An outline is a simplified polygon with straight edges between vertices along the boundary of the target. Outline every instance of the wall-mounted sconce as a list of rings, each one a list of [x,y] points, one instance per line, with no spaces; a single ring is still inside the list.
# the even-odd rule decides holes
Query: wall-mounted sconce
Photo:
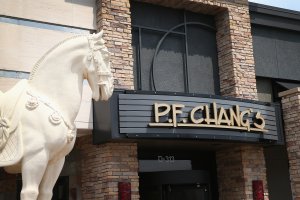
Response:
[[[119,200],[131,200],[131,183],[129,182],[119,182],[118,185]]]
[[[253,180],[252,182],[253,196],[253,200],[264,200],[264,196],[263,181],[261,180]]]

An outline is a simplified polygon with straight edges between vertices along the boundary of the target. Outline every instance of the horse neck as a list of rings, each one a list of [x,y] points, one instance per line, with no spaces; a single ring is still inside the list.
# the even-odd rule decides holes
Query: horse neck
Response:
[[[71,41],[66,42],[58,46],[47,54],[34,70],[30,76],[29,85],[31,92],[37,95],[41,98],[44,98],[52,104],[60,113],[65,118],[72,123],[75,119],[78,113],[81,101],[83,78],[83,71],[82,60],[84,55],[86,55],[89,49],[87,38],[83,37],[79,37]]]

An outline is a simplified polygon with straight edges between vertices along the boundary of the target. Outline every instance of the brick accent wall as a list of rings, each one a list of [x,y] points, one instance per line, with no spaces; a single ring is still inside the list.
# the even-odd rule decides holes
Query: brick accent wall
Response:
[[[97,26],[99,30],[104,30],[104,35],[103,37],[109,50],[111,53],[111,57],[112,69],[115,80],[115,87],[118,88],[130,89],[134,89],[133,68],[133,53],[131,39],[132,41],[131,28],[130,5],[129,0],[97,0]]]
[[[236,200],[245,199],[245,195],[244,193],[245,189],[244,185],[245,179],[243,172],[243,167],[239,164],[242,163],[242,156],[241,149],[239,148],[231,148],[229,149],[225,149],[219,150],[219,151],[216,155],[217,166],[218,180],[219,184],[218,188],[219,192],[220,200],[227,199],[224,197],[228,197],[228,199]],[[230,176],[228,175],[230,172]]]
[[[294,200],[300,200],[300,170],[299,172],[300,166],[300,113],[300,88],[295,88],[290,90],[283,92],[279,94],[282,98],[282,104],[284,124],[285,137],[288,155],[289,161],[289,168],[291,185],[293,197]]]
[[[253,50],[249,9],[247,5],[242,5],[238,6],[229,6],[227,11],[223,11],[216,16],[217,28],[217,35],[218,55],[219,65],[220,87],[222,95],[254,100],[257,99],[257,94],[255,74]]]
[[[81,180],[82,186],[81,190],[82,194],[82,199],[87,200],[93,200],[97,199],[106,200],[118,200],[118,182],[130,182],[131,184],[132,200],[139,200],[139,194],[138,189],[139,185],[137,151],[137,143],[108,143],[100,145],[93,145],[91,135],[79,138],[77,142],[77,146],[81,151]]]
[[[259,148],[255,146],[245,146],[236,147],[219,150],[216,156],[218,170],[217,168],[218,175],[219,189],[220,200],[253,200],[252,185],[252,180],[262,180],[264,184],[265,200],[268,200],[268,195],[266,175],[265,159],[264,158],[263,148]]]

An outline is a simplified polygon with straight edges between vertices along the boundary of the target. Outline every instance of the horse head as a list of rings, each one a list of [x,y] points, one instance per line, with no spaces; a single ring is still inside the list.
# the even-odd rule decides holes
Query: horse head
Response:
[[[86,58],[86,67],[84,71],[85,78],[87,79],[90,87],[92,91],[92,98],[97,101],[98,99],[104,100],[108,100],[112,94],[114,86],[113,83],[113,77],[111,72],[110,63],[110,55],[106,47],[102,38],[103,33],[102,31],[99,33],[88,36],[88,39],[90,51]]]

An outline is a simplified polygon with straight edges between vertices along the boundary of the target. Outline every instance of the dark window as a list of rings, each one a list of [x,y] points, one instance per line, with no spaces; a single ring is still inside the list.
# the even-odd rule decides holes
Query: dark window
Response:
[[[268,102],[273,102],[273,86],[272,79],[264,78],[257,77],[256,79],[257,89],[258,99],[259,101]]]
[[[144,3],[135,2],[131,2],[132,24],[133,32],[134,69],[136,80],[136,88],[139,90],[165,91],[178,92],[195,93],[218,94],[219,88],[219,84],[217,60],[216,39],[214,19],[212,16],[198,14],[182,10],[178,10]]]
[[[259,101],[270,102],[279,102],[281,101],[281,97],[279,97],[279,93],[284,91],[298,87],[300,87],[300,81],[295,81],[270,78],[260,77],[256,77],[257,91],[258,95],[258,99]]]
[[[296,81],[300,81],[300,72],[299,68],[300,62],[300,32],[270,27],[257,25],[253,24],[252,26],[253,46],[255,63],[256,73],[257,76],[278,79],[292,80]]]

